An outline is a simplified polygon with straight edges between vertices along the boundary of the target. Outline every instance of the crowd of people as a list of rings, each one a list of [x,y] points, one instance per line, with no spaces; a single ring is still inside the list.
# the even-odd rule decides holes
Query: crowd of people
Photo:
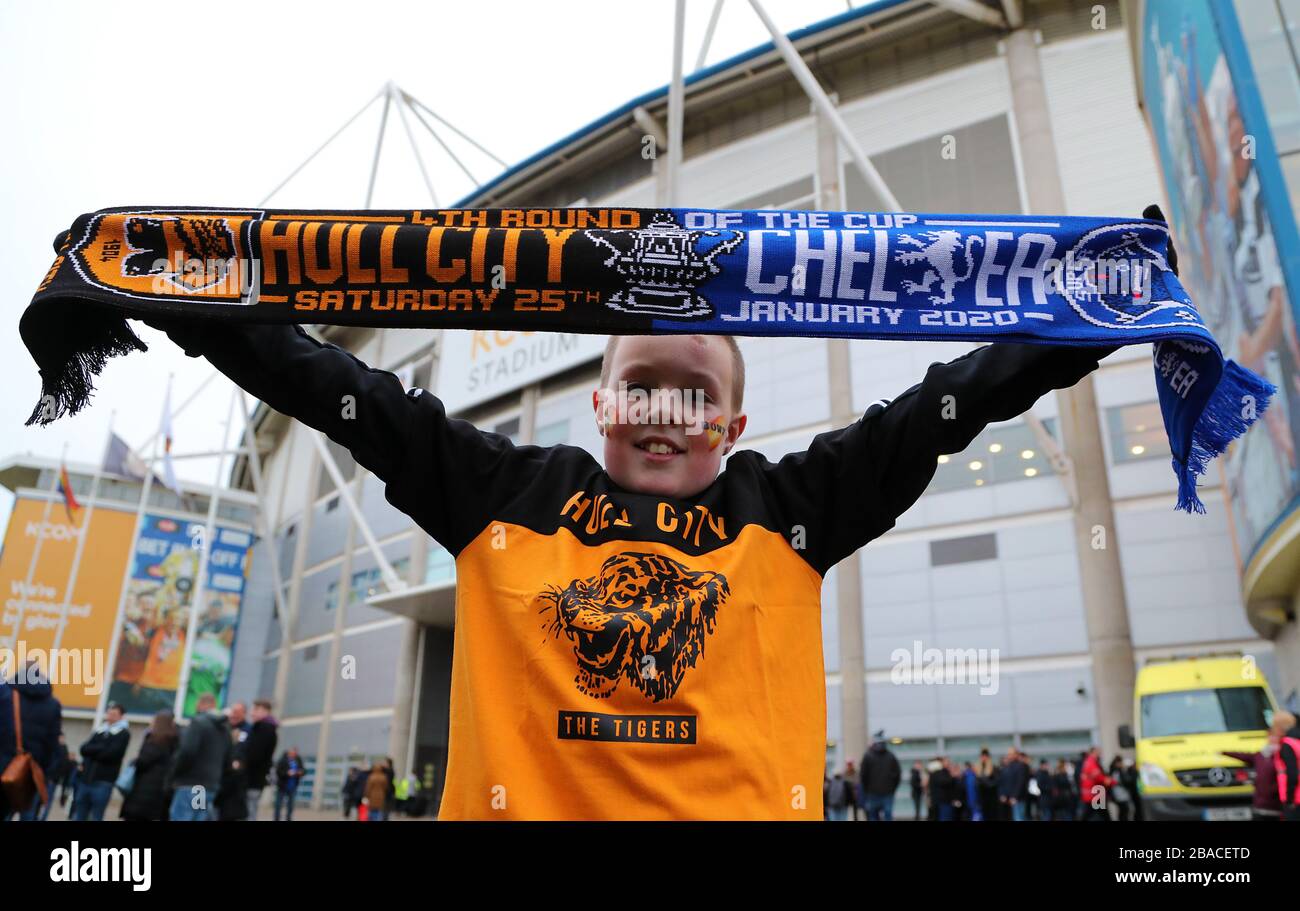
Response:
[[[1096,746],[1074,758],[1041,759],[1036,763],[1024,752],[1012,747],[996,762],[987,748],[982,749],[977,760],[958,763],[946,755],[912,763],[908,780],[914,818],[935,821],[1008,821],[1141,820],[1142,810],[1135,764],[1117,756],[1105,767]],[[873,821],[892,821],[895,798],[903,777],[900,763],[882,739],[877,739],[863,756],[860,771],[851,763],[824,782],[825,815],[828,820],[866,819]]]
[[[62,707],[37,666],[31,665],[21,681],[0,681],[0,769],[9,769],[17,757],[27,787],[16,805],[8,785],[0,791],[0,820],[45,821],[56,801],[74,821],[103,821],[115,789],[123,794],[119,818],[138,821],[232,821],[257,819],[266,790],[274,788],[273,820],[292,820],[296,795],[308,768],[294,746],[275,756],[280,736],[269,699],[254,700],[251,711],[240,701],[221,711],[211,693],[199,696],[194,717],[182,727],[169,709],[156,712],[134,758],[127,760],[131,736],[122,705],[112,701],[107,705],[104,718],[75,753],[69,749],[62,727]],[[411,775],[394,783],[392,759],[384,759],[370,769],[353,805],[367,808],[366,819],[382,821],[395,809],[411,809],[419,787]],[[350,815],[347,793],[354,780],[350,775],[345,790],[345,815]]]

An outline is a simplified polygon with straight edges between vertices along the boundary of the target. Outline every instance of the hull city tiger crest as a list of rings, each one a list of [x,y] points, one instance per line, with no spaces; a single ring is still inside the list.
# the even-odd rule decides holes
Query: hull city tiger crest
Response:
[[[637,208],[487,209],[320,211],[182,207],[110,208],[81,216],[55,240],[55,258],[20,321],[20,332],[41,373],[41,395],[27,423],[45,424],[84,407],[107,358],[145,348],[127,320],[155,316],[181,319],[623,335],[689,333],[781,337],[1009,342],[1106,346],[1152,344],[1178,360],[1152,365],[1178,484],[1177,508],[1203,513],[1196,478],[1264,412],[1277,389],[1266,379],[1227,359],[1169,265],[1169,228],[1158,218]]]
[[[225,279],[236,253],[235,242],[225,218],[161,217],[132,217],[125,220],[125,233],[128,252],[122,259],[122,273],[126,277],[161,276],[183,291],[196,292],[209,289]]]
[[[628,552],[608,557],[595,577],[574,580],[562,589],[554,587],[538,595],[551,619],[544,626],[550,632],[571,642],[577,666],[575,684],[582,694],[606,699],[625,681],[655,703],[672,697],[703,653],[707,637],[714,631],[719,610],[731,592],[726,578],[719,573],[693,571],[677,561],[659,554]]]

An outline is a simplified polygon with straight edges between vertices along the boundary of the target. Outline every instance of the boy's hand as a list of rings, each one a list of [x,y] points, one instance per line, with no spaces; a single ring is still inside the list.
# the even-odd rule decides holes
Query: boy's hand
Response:
[[[185,320],[163,315],[152,315],[148,317],[141,317],[142,322],[154,329],[163,332],[190,357],[200,357],[199,344],[206,331],[210,332],[215,324],[207,322]]]
[[[1172,272],[1177,276],[1179,275],[1178,258],[1174,244],[1173,235],[1170,231],[1167,249],[1167,261]],[[1150,204],[1143,210],[1143,217],[1152,220],[1159,221],[1167,225],[1167,220],[1158,204]]]

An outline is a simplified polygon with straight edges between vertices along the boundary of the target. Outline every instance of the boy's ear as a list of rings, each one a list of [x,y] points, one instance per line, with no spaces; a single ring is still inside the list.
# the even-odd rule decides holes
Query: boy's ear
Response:
[[[602,389],[593,389],[592,398],[593,409],[599,434],[605,436],[609,425],[607,409],[602,408]]]
[[[743,433],[747,424],[747,415],[742,413],[731,419],[728,425],[727,432],[727,438],[723,453],[725,455],[731,451],[740,437]]]

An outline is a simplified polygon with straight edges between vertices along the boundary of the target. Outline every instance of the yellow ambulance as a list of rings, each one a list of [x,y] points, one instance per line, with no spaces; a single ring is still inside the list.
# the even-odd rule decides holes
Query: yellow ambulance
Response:
[[[1277,705],[1263,673],[1249,655],[1216,655],[1151,660],[1138,671],[1134,701],[1134,726],[1122,725],[1118,731],[1122,748],[1136,748],[1140,795],[1145,820],[1250,820],[1253,789],[1253,769],[1222,752],[1256,752],[1265,745],[1273,712]]]

